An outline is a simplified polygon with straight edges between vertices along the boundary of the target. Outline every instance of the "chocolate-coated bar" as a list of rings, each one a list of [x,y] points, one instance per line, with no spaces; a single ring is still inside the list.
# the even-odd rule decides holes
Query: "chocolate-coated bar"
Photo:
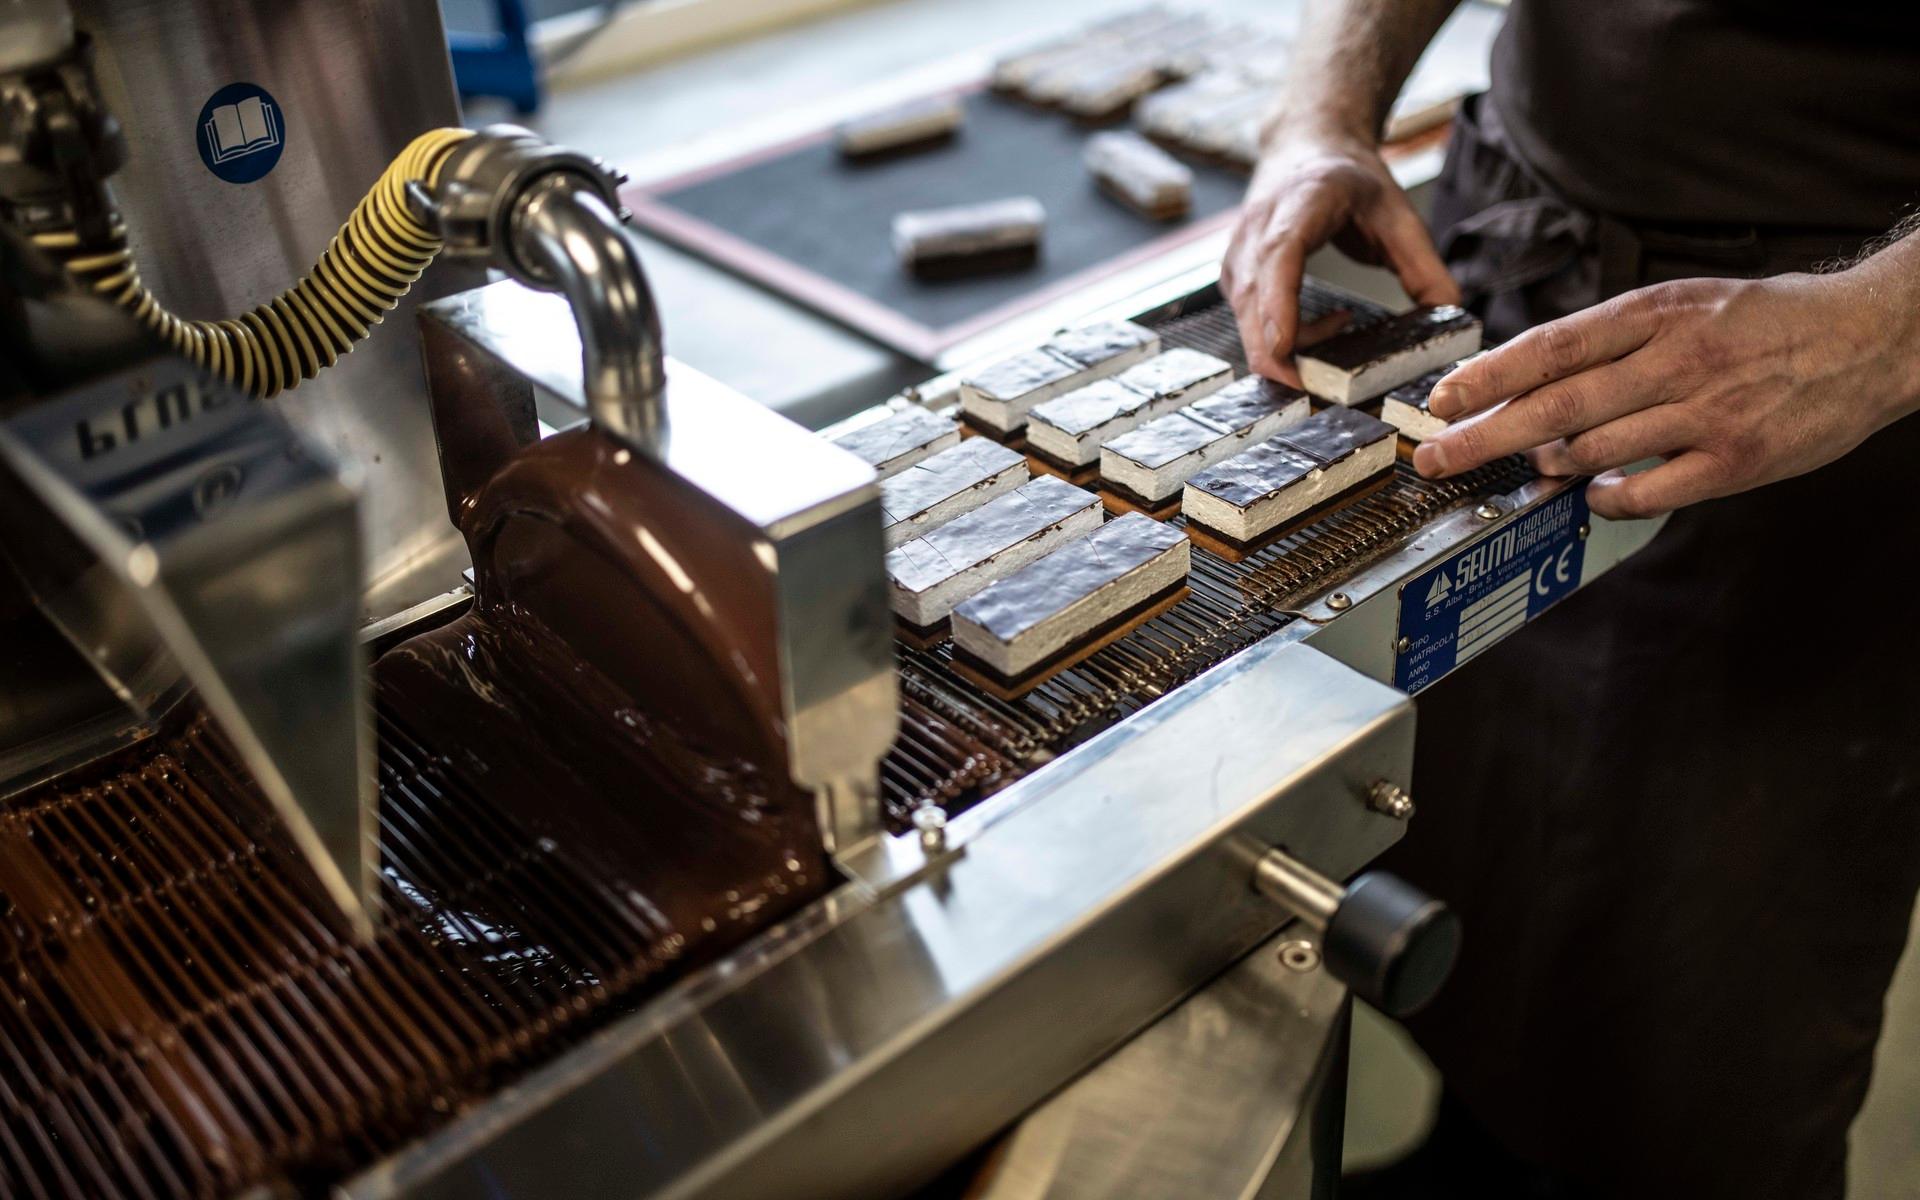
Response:
[[[836,143],[841,153],[849,157],[859,157],[897,151],[916,146],[929,145],[952,136],[964,123],[964,107],[956,97],[936,97],[917,101],[844,122],[836,128]]]
[[[1003,676],[1017,676],[1054,657],[1129,612],[1176,587],[1189,574],[1190,545],[1179,530],[1138,514],[1127,514],[1021,568],[959,605],[953,612],[954,644]]]
[[[1317,415],[1259,445],[1191,477],[1183,488],[1182,509],[1189,519],[1236,542],[1251,542],[1393,468],[1395,440],[1393,427],[1366,414],[1347,409],[1333,409]]]
[[[884,479],[943,449],[956,445],[961,437],[956,422],[916,406],[909,406],[880,420],[834,437],[834,443],[865,461]]]
[[[946,618],[956,604],[1063,543],[1099,528],[1102,510],[1098,496],[1051,476],[1042,476],[920,537],[904,543],[886,554],[892,610],[912,626],[928,627]]]
[[[1248,376],[1193,404],[1151,421],[1102,445],[1100,455],[1102,480],[1116,491],[1153,507],[1177,496],[1186,480],[1200,471],[1307,419],[1311,408],[1305,393],[1259,376]]]
[[[883,536],[888,550],[926,533],[1028,482],[1029,474],[1025,457],[987,438],[971,438],[927,458],[880,484]]]
[[[933,209],[901,212],[892,219],[892,242],[902,264],[912,269],[941,266],[963,260],[990,258],[997,260],[1036,253],[1043,234],[1046,217],[1044,206],[1032,197],[1021,196]]]
[[[961,409],[976,422],[1003,434],[1023,429],[1032,408],[1091,380],[1097,372],[1042,348],[1009,357],[962,378],[960,393]]]
[[[1482,330],[1479,320],[1455,305],[1418,309],[1384,322],[1338,335],[1298,354],[1297,361],[1303,384],[1312,394],[1346,406],[1365,402],[1441,366],[1458,360],[1479,350]]]
[[[1118,372],[1160,352],[1161,344],[1159,336],[1149,328],[1124,320],[1113,320],[1060,332],[1041,347],[1050,353],[1077,363],[1102,375]]]
[[[1381,418],[1400,430],[1401,435],[1416,443],[1438,434],[1448,423],[1432,415],[1428,406],[1433,386],[1459,364],[1453,363],[1431,372],[1410,383],[1394,388],[1382,400]]]
[[[1088,141],[1083,157],[1085,165],[1104,191],[1144,215],[1163,220],[1184,216],[1191,208],[1194,177],[1192,170],[1141,135],[1131,131],[1114,131],[1097,134]]]

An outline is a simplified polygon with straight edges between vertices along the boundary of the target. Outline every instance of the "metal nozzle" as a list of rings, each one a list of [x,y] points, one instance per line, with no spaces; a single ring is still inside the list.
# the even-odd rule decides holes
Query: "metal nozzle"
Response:
[[[633,236],[623,227],[616,189],[620,178],[598,162],[511,125],[484,129],[450,154],[433,192],[416,196],[453,253],[483,257],[528,286],[563,293],[572,308],[582,341],[585,395],[593,421],[641,450],[657,454],[666,435],[664,354],[659,318]]]
[[[593,185],[572,173],[557,173],[531,187],[520,202],[513,227],[518,255],[543,275],[569,300],[582,340],[585,394],[593,421],[642,450],[658,450],[666,433],[664,352],[659,316],[633,239]]]

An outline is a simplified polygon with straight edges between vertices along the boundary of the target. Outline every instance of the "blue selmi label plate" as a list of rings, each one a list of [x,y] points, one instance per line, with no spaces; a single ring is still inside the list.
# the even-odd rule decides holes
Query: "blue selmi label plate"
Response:
[[[1499,529],[1471,543],[1401,586],[1394,685],[1409,694],[1417,693],[1519,628],[1576,589],[1583,570],[1585,541],[1580,532],[1590,521],[1584,486],[1575,486]]]

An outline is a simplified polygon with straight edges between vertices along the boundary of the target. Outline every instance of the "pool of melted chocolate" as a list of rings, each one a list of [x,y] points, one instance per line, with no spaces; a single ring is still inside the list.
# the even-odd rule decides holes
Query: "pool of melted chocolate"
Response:
[[[759,533],[691,491],[676,476],[597,430],[582,427],[522,448],[455,510],[475,563],[476,599],[470,611],[450,624],[402,643],[381,657],[373,670],[377,703],[450,761],[472,788],[540,836],[553,839],[628,895],[643,897],[656,926],[649,956],[659,963],[709,956],[791,911],[829,885],[812,799],[788,777],[770,558],[754,552]]]

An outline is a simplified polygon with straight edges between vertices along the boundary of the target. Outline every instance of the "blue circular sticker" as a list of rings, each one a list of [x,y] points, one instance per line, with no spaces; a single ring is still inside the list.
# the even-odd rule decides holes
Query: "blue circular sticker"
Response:
[[[219,89],[207,100],[200,113],[195,139],[206,168],[227,183],[240,184],[255,182],[271,172],[280,159],[284,145],[284,117],[275,99],[264,89],[252,83],[238,82]]]

